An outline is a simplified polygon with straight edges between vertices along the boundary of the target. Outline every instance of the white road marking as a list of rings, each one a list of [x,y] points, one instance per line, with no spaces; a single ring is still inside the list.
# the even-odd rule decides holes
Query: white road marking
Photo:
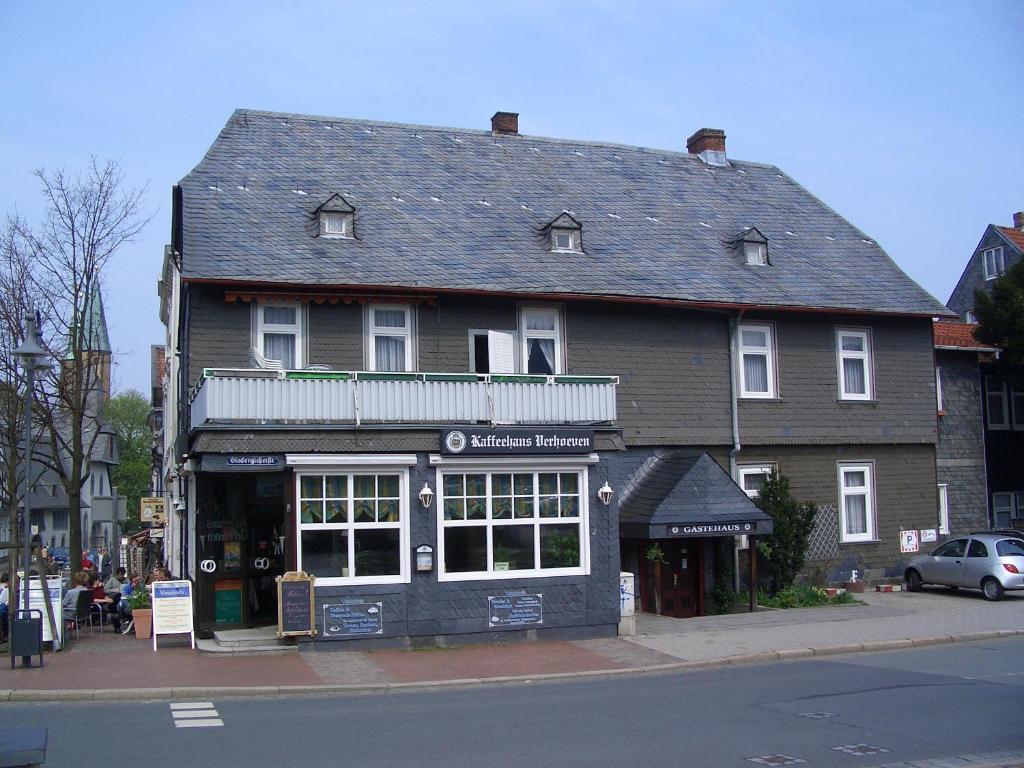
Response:
[[[224,725],[223,721],[219,719],[194,719],[190,720],[183,720],[175,722],[176,727],[180,728],[191,727],[219,727]]]
[[[172,703],[169,705],[172,711],[177,710],[204,709],[211,709],[215,706],[210,702],[182,702],[180,703]]]
[[[184,719],[219,717],[219,715],[215,709],[205,709],[203,710],[190,710],[173,712],[172,714],[175,720]]]
[[[222,727],[224,724],[212,702],[183,702],[170,704],[171,713],[176,728],[201,727]]]

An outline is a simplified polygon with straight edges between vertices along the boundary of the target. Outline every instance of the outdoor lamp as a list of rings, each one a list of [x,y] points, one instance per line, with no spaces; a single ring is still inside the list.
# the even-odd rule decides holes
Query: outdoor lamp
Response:
[[[185,511],[186,505],[182,498],[177,498],[174,504],[174,508],[176,512],[181,512]]]
[[[424,508],[430,508],[434,494],[428,483],[425,483],[419,494],[419,499]]]
[[[602,503],[607,506],[609,505],[614,492],[606,480],[602,487],[598,490],[597,495]]]

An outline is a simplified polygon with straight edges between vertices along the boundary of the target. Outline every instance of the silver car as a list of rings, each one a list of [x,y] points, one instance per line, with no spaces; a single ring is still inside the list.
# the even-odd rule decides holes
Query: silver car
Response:
[[[949,540],[927,555],[920,555],[912,559],[905,571],[905,581],[909,590],[916,593],[924,583],[949,586],[955,589],[961,587],[980,589],[986,599],[994,601],[1002,598],[1006,590],[1024,590],[1024,533],[1017,531],[988,531]]]

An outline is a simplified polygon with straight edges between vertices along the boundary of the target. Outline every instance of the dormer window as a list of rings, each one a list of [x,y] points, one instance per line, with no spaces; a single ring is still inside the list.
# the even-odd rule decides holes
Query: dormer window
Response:
[[[745,265],[756,266],[766,266],[770,264],[767,238],[755,227],[747,227],[732,242],[733,248],[739,251]]]
[[[765,244],[754,242],[744,242],[744,253],[747,265],[757,265],[762,266],[767,264],[767,249]]]
[[[559,229],[551,229],[551,246],[552,250],[567,251],[573,251],[577,250],[575,232],[570,229]]]
[[[342,238],[349,239],[354,238],[354,208],[340,195],[334,194],[318,207],[315,212],[316,231],[319,236],[327,238]]]
[[[582,252],[582,225],[568,211],[564,211],[547,225],[546,230],[549,240],[550,250],[556,252]]]

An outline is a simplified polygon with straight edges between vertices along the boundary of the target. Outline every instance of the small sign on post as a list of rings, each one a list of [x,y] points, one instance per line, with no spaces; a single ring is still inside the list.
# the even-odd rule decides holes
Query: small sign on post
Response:
[[[161,634],[190,634],[191,648],[195,649],[195,641],[191,582],[186,580],[177,581],[155,581],[152,585],[152,628],[153,650],[157,652],[157,637]]]
[[[140,499],[140,521],[155,524],[162,524],[166,522],[165,507],[165,501],[163,497],[144,497]]]
[[[276,578],[278,599],[278,637],[293,636],[313,636],[317,634],[315,623],[315,594],[314,590],[315,576],[301,571],[289,572]]]

